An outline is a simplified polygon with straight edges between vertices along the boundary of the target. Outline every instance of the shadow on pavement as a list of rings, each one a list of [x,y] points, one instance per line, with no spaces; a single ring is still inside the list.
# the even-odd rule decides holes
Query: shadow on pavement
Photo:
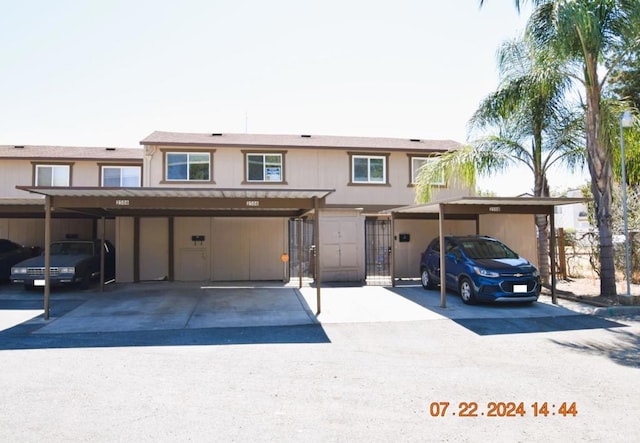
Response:
[[[320,325],[245,327],[140,331],[75,333],[53,334],[33,334],[35,328],[33,323],[28,322],[0,332],[0,350],[82,348],[99,347],[160,346],[164,346],[266,344],[330,343],[330,340]]]
[[[424,290],[419,284],[395,286],[389,290],[419,305],[453,321],[478,335],[492,335],[547,332],[593,329],[603,329],[623,327],[627,326],[607,319],[579,313],[562,307],[541,302],[529,304],[489,304],[465,305],[456,293],[447,293],[447,308],[440,308],[440,290]]]
[[[618,341],[614,343],[606,343],[590,341],[576,342],[570,341],[550,340],[554,343],[579,352],[584,352],[589,354],[603,356],[608,358],[618,364],[629,367],[640,368],[640,336],[623,330],[611,330],[611,332]]]
[[[612,321],[583,314],[569,316],[528,318],[524,317],[518,318],[458,319],[455,322],[479,335],[488,335],[530,333],[551,332],[591,329],[605,329],[617,327],[626,327],[626,325],[620,324]]]

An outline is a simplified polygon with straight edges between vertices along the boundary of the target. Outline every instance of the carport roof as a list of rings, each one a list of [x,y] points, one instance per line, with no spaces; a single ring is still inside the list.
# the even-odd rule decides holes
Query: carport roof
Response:
[[[44,187],[18,186],[19,189],[51,198],[51,207],[75,211],[97,216],[172,215],[241,215],[266,216],[271,214],[281,216],[298,216],[315,208],[317,204],[324,205],[324,198],[334,190],[324,189],[277,189],[207,188],[117,188],[95,187]]]
[[[397,217],[402,218],[418,217],[439,214],[441,205],[445,214],[454,214],[458,215],[473,214],[504,213],[518,213],[529,214],[552,213],[555,206],[589,202],[589,198],[543,197],[469,197],[459,197],[451,199],[407,206],[396,208],[388,211]]]

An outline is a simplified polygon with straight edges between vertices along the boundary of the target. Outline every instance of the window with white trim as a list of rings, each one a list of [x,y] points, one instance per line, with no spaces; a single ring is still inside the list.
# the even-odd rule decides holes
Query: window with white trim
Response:
[[[190,152],[166,152],[166,168],[165,175],[167,181],[210,181],[211,173],[211,154],[207,152],[206,153]]]
[[[102,166],[102,187],[140,187],[141,183],[141,168],[138,166]]]
[[[387,180],[386,173],[387,167],[386,162],[388,157],[382,156],[352,155],[351,159],[352,163],[352,182],[355,183],[378,184],[386,184]]]
[[[248,182],[284,182],[283,165],[283,155],[280,153],[246,153],[246,177]]]
[[[53,186],[70,186],[70,165],[35,165],[35,185],[48,187]]]
[[[418,178],[419,172],[421,167],[428,163],[436,162],[436,158],[432,157],[411,157],[411,184],[416,184]],[[433,181],[429,184],[439,186],[445,186],[446,182],[445,183],[444,170],[439,175],[437,180]]]

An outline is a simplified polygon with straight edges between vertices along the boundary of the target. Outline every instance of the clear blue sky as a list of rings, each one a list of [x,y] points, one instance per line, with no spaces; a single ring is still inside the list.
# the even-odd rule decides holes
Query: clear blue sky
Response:
[[[497,87],[495,53],[500,42],[521,33],[526,16],[518,16],[511,0],[491,0],[480,10],[477,0],[124,0],[0,0],[0,144],[35,144],[132,147],[154,130],[197,132],[231,132],[344,135],[466,140],[466,123],[481,99]],[[518,172],[480,182],[482,187],[508,195],[529,190],[533,180]]]

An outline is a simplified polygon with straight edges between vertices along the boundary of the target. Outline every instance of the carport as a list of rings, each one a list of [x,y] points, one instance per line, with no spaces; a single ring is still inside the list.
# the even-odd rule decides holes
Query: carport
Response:
[[[408,206],[391,210],[392,231],[396,236],[394,221],[400,219],[425,219],[438,220],[438,228],[440,243],[440,250],[444,252],[445,221],[449,219],[464,220],[475,220],[476,232],[470,234],[480,234],[479,227],[480,217],[487,214],[518,214],[545,215],[549,217],[550,229],[551,233],[555,232],[554,210],[556,206],[588,202],[590,199],[582,198],[520,197],[505,198],[501,197],[463,197],[442,201]],[[550,256],[550,266],[552,303],[557,304],[556,287],[556,265],[555,256],[553,252]],[[392,285],[395,286],[396,280],[394,253],[395,248],[391,248],[391,273]],[[446,285],[440,284],[441,307],[446,309]],[[445,273],[444,254],[440,254],[440,281],[445,282]],[[550,239],[550,250],[555,252],[555,235],[551,234]]]
[[[45,238],[45,245],[51,244],[51,224],[52,214],[61,211],[69,211],[79,213],[103,220],[103,231],[100,236],[103,242],[105,238],[104,227],[106,218],[125,217],[133,217],[135,221],[144,216],[168,217],[170,227],[174,217],[180,216],[255,217],[280,217],[301,218],[313,214],[315,227],[316,239],[319,238],[319,212],[325,205],[326,197],[334,191],[326,189],[261,189],[169,188],[50,187],[17,186],[18,189],[44,196]],[[49,319],[50,277],[50,261],[49,248],[45,247],[44,319]],[[321,297],[320,248],[316,240],[315,249],[315,271],[317,306],[317,314],[321,309]],[[134,231],[134,269],[140,255],[139,232],[139,225]],[[173,242],[169,240],[169,278],[173,279]],[[104,288],[104,272],[101,272],[100,289]],[[102,248],[101,266],[104,270],[104,248]]]

